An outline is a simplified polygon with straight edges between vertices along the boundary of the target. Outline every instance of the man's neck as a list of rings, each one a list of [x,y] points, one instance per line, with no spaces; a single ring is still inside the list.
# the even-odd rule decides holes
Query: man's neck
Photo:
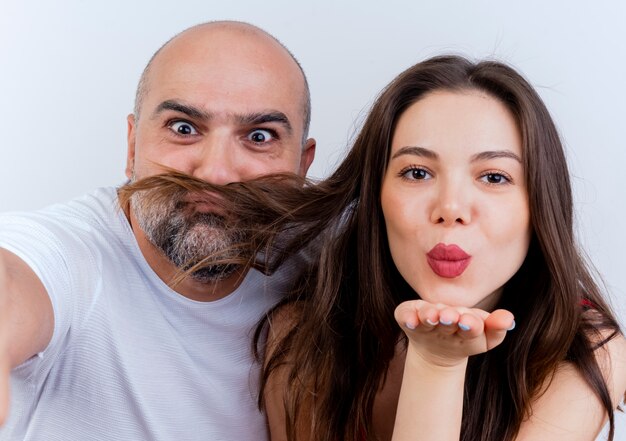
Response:
[[[245,277],[245,273],[243,269],[235,271],[232,275],[224,279],[211,283],[205,283],[195,280],[190,276],[185,277],[178,281],[175,280],[181,275],[181,270],[174,265],[168,258],[149,241],[140,227],[136,219],[131,210],[124,210],[140,249],[145,259],[155,273],[177,293],[192,300],[206,302],[218,300],[229,295],[238,287]]]

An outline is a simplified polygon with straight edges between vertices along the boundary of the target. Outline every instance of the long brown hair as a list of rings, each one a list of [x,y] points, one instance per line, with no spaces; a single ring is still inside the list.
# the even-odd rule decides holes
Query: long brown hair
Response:
[[[466,376],[462,430],[463,441],[512,440],[531,410],[531,406],[562,362],[568,361],[581,373],[604,406],[610,421],[609,439],[613,439],[614,427],[612,402],[594,353],[620,329],[575,244],[571,187],[564,151],[552,119],[538,94],[514,69],[493,60],[473,63],[459,56],[440,56],[421,62],[400,74],[380,93],[348,155],[331,177],[317,184],[297,182],[287,176],[264,177],[252,183],[232,184],[223,189],[196,181],[191,190],[219,193],[235,219],[254,219],[253,224],[236,223],[236,228],[248,228],[253,232],[248,252],[264,259],[247,263],[270,272],[290,255],[314,242],[321,243],[319,255],[303,270],[292,291],[260,324],[254,340],[259,344],[274,315],[286,309],[296,312],[293,325],[279,340],[264,365],[261,396],[269,378],[280,371],[287,373],[284,398],[289,440],[296,440],[298,433],[310,433],[310,439],[325,441],[375,439],[372,427],[372,407],[398,343],[404,338],[392,315],[396,305],[417,296],[397,271],[390,256],[380,201],[381,184],[389,160],[391,139],[398,119],[407,108],[428,93],[437,90],[480,90],[502,101],[515,116],[522,136],[523,154],[533,234],[526,259],[517,274],[505,286],[498,307],[509,309],[515,314],[518,326],[496,349],[470,358]],[[148,184],[178,185],[183,177],[173,174]],[[600,332],[608,330],[609,338],[602,340]],[[592,305],[593,310],[585,312],[583,304]]]

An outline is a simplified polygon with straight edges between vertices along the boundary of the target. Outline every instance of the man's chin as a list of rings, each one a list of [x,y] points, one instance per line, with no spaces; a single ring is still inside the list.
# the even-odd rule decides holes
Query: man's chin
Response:
[[[202,239],[209,240],[215,235],[223,234],[223,227],[219,226],[211,225],[201,222],[196,222],[189,226],[187,233],[188,234],[194,235]]]
[[[195,281],[200,283],[209,284],[221,281],[227,279],[236,273],[240,269],[240,265],[232,264],[226,265],[215,265],[201,268],[191,273],[190,277]]]

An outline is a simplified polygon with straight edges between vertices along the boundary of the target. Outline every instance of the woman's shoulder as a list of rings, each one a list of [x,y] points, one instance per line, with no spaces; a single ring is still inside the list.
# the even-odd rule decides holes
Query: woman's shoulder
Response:
[[[289,303],[278,306],[271,312],[267,319],[268,334],[267,335],[267,347],[270,353],[271,353],[275,350],[277,345],[295,328],[296,328],[302,316],[302,305],[296,302],[294,303]]]
[[[606,411],[581,371],[570,362],[562,362],[547,383],[542,391],[531,405],[530,416],[522,423],[517,439],[522,440],[555,439],[582,440],[594,439],[606,423]],[[615,407],[623,400],[626,387],[626,340],[623,335],[612,330],[602,330],[591,338],[599,343],[605,341],[594,352]]]
[[[599,346],[596,350],[596,358],[604,377],[615,406],[624,400],[626,395],[626,338],[619,332],[607,329],[599,331],[598,340]]]
[[[582,304],[584,310],[583,315],[583,320],[586,324],[586,329],[585,333],[592,345],[597,362],[605,380],[612,399],[615,406],[625,399],[626,385],[626,339],[620,330],[618,325],[614,318],[608,317],[598,310],[592,302],[584,300]]]

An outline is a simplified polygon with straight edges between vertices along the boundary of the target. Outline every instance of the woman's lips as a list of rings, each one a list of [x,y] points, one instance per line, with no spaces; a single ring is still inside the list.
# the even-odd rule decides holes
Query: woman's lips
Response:
[[[470,263],[471,257],[457,245],[446,245],[440,242],[427,253],[427,261],[432,270],[440,277],[449,278],[454,278],[460,276]]]

